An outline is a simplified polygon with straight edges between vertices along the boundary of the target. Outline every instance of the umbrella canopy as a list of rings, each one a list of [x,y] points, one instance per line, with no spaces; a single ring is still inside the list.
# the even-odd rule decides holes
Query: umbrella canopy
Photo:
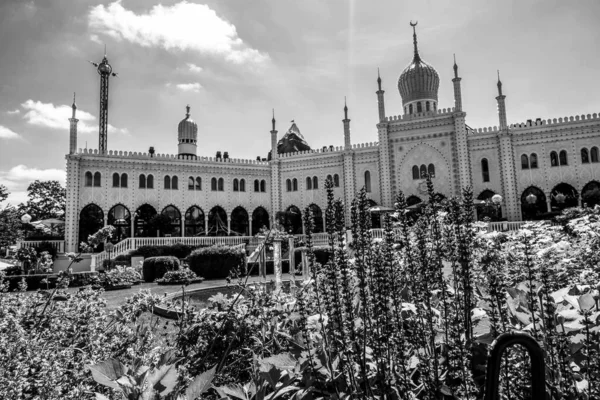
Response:
[[[65,221],[55,218],[51,218],[47,219],[41,220],[35,222],[40,223],[47,226],[52,225],[64,225],[65,223]]]
[[[396,211],[394,208],[382,206],[374,206],[369,208],[369,212],[377,213],[386,212],[394,212]]]

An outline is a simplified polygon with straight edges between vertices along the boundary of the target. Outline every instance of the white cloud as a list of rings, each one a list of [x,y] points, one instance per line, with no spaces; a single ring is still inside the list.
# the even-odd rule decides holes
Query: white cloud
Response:
[[[199,83],[186,83],[182,84],[177,84],[176,87],[182,91],[187,92],[199,92],[202,87]]]
[[[203,71],[203,68],[192,63],[188,63],[187,65],[189,69],[189,71],[195,73],[199,73]]]
[[[238,34],[235,26],[217,15],[215,11],[206,5],[190,3],[183,1],[170,6],[156,5],[147,13],[138,14],[124,8],[119,0],[107,6],[99,5],[92,8],[88,16],[88,22],[91,29],[97,34],[105,34],[117,40],[125,40],[146,47],[161,47],[167,50],[191,50],[203,54],[222,57],[226,60],[235,64],[248,63],[262,64],[270,59],[268,55],[246,45]]]
[[[69,130],[69,123],[68,119],[72,117],[72,108],[68,105],[58,105],[56,106],[52,103],[43,103],[40,101],[34,101],[30,99],[20,105],[25,111],[23,118],[30,124],[60,130]],[[78,126],[78,132],[85,133],[89,133],[98,132],[98,126],[96,123],[96,117],[89,113],[80,109],[77,109],[76,117],[79,121]],[[127,129],[117,128],[109,124],[108,129],[110,133],[119,133],[128,134]]]
[[[90,38],[90,40],[94,42],[99,44],[103,44],[99,37],[95,34],[91,34],[89,38]]]
[[[1,125],[0,126],[0,139],[15,139],[20,138],[20,135],[17,133],[8,128]]]
[[[27,200],[27,188],[29,184],[36,180],[46,181],[49,180],[58,180],[63,187],[66,183],[66,174],[64,170],[56,169],[40,169],[27,167],[26,165],[20,164],[7,171],[0,171],[0,183],[6,186],[11,193],[5,203],[15,205]]]
[[[14,109],[16,110],[10,111],[5,112],[10,115],[12,115],[19,114],[20,112],[20,110],[18,109]]]

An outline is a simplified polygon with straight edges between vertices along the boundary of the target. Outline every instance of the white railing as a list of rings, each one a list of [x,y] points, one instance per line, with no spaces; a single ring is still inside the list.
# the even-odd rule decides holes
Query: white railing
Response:
[[[64,253],[65,244],[64,240],[38,240],[36,241],[21,241],[17,242],[17,249],[24,248],[37,247],[44,243],[50,243],[55,250],[59,253]]]
[[[488,225],[488,232],[501,231],[501,232],[508,231],[518,231],[525,224],[533,221],[499,221],[495,222],[490,222]]]

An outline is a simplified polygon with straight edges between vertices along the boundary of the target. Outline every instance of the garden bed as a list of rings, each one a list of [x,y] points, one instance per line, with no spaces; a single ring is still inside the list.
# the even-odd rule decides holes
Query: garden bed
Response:
[[[205,279],[200,277],[195,279],[184,281],[175,281],[167,282],[157,281],[155,282],[159,285],[186,285],[194,283],[200,283],[204,281],[204,280]]]

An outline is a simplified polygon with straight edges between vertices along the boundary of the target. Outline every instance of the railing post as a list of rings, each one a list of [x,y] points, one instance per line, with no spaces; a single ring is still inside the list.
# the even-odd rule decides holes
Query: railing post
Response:
[[[275,289],[277,292],[281,290],[282,272],[281,248],[281,239],[278,238],[273,240],[273,259],[275,278]]]

